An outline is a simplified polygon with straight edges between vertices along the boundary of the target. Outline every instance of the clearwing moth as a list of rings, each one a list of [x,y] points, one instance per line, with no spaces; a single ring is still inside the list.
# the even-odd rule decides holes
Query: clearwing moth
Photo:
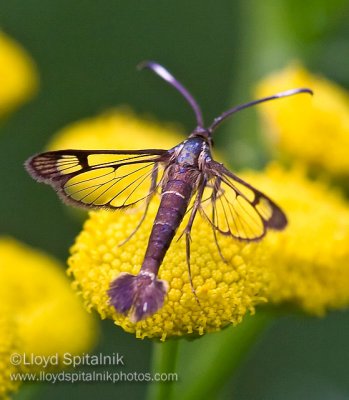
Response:
[[[226,111],[216,118],[209,127],[205,128],[200,107],[192,95],[171,73],[158,63],[151,61],[140,63],[140,68],[148,68],[176,89],[188,102],[195,114],[197,125],[186,140],[169,150],[156,149],[138,150],[70,150],[50,151],[35,155],[27,160],[25,166],[30,175],[38,181],[51,185],[61,198],[69,204],[94,209],[123,209],[144,203],[144,213],[136,228],[127,240],[137,231],[146,216],[150,202],[156,193],[160,193],[161,199],[149,238],[141,269],[137,275],[122,273],[111,283],[109,291],[110,303],[118,312],[129,316],[131,321],[136,322],[153,314],[162,307],[168,287],[168,283],[156,277],[166,253],[185,214],[189,214],[188,220],[182,233],[186,242],[186,255],[190,282],[193,294],[199,303],[191,278],[190,267],[190,247],[192,226],[198,214],[210,224],[219,253],[224,260],[217,238],[218,235],[225,235],[238,240],[249,241],[260,240],[269,229],[282,230],[287,224],[286,216],[280,208],[267,196],[237,176],[212,158],[212,134],[220,123],[236,112],[251,106],[271,100],[303,93],[313,94],[309,88],[299,88],[286,91],[237,106]]]

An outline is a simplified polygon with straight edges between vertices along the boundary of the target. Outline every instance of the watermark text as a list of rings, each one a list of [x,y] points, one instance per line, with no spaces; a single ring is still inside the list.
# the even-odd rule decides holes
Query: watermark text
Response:
[[[54,366],[67,366],[74,368],[81,366],[125,366],[124,356],[119,353],[105,354],[101,353],[97,354],[92,354],[84,353],[81,355],[74,355],[70,353],[46,355],[40,355],[32,353],[13,353],[10,357],[10,362],[12,365],[25,367],[28,366],[32,366],[39,367],[43,369],[48,369]]]
[[[77,382],[109,382],[113,383],[128,382],[174,382],[178,381],[178,373],[155,373],[153,374],[149,372],[125,372],[117,371],[119,372],[103,371],[99,372],[95,371],[88,372],[84,371],[70,372],[66,371],[62,371],[58,373],[53,373],[45,371],[41,371],[36,373],[11,373],[11,381],[30,382],[43,382],[55,384],[61,382],[68,382],[72,383]]]

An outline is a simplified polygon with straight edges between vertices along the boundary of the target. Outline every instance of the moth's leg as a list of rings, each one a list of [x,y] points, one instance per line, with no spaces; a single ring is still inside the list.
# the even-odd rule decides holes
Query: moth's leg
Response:
[[[213,226],[212,230],[213,228],[213,233],[216,246],[219,254],[222,260],[226,265],[228,262],[224,256],[223,256],[220,245],[219,244],[217,236],[217,232],[215,228]]]
[[[215,183],[209,183],[205,186],[212,189],[212,193],[210,197],[205,199],[201,204],[203,204],[202,208],[205,208],[206,202],[209,201],[212,208],[212,212],[210,224],[212,228],[214,238],[217,249],[219,254],[221,258],[224,263],[227,263],[227,261],[224,257],[221,250],[218,240],[216,225],[216,202],[223,194],[224,196],[224,191],[221,187],[221,182],[220,178],[217,177],[214,182]]]
[[[158,164],[154,164],[151,175],[151,185],[146,199],[146,203],[144,212],[140,220],[135,228],[127,238],[118,244],[118,246],[121,246],[128,242],[135,234],[138,230],[144,221],[146,217],[149,207],[151,201],[156,191],[158,174]]]
[[[185,233],[186,239],[186,257],[189,277],[192,293],[193,293],[198,304],[200,305],[200,303],[195,290],[193,283],[191,274],[190,259],[190,249],[191,235],[191,231],[198,209],[199,209],[203,193],[205,188],[206,183],[204,180],[200,185],[194,202],[188,222],[181,236]]]
[[[223,255],[222,252],[221,248],[218,241],[217,232],[215,221],[216,211],[215,213],[216,207],[215,209],[216,205],[217,198],[218,198],[223,195],[222,189],[220,187],[220,180],[218,180],[217,184],[214,188],[211,199],[212,207],[212,227],[215,243],[219,254],[221,258],[224,263],[227,263],[227,261]]]

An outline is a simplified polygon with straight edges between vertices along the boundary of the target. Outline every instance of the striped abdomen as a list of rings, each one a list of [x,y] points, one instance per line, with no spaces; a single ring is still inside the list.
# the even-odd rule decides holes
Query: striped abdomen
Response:
[[[154,224],[149,240],[141,271],[147,271],[156,275],[166,253],[177,230],[184,216],[191,198],[193,190],[193,183],[189,177],[193,175],[187,170],[176,165],[163,190],[160,205],[155,219]]]
[[[134,323],[157,311],[163,304],[168,287],[168,283],[157,278],[157,273],[165,255],[178,228],[184,216],[191,198],[194,187],[193,175],[189,169],[174,165],[162,192],[162,196],[160,204],[149,239],[147,248],[140,272],[136,276],[126,273],[120,274],[112,283],[109,292],[111,303],[117,311],[124,314],[130,312],[130,318]]]

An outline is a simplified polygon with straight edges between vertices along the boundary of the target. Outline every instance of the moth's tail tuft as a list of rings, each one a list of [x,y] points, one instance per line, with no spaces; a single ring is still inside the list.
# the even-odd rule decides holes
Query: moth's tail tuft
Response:
[[[137,322],[153,314],[163,306],[165,296],[168,289],[168,285],[166,281],[160,280],[152,273],[141,271],[137,276],[127,273],[120,274],[111,284],[108,293],[110,300],[110,304],[113,305],[117,312],[124,314],[130,313],[130,320],[133,322]]]

